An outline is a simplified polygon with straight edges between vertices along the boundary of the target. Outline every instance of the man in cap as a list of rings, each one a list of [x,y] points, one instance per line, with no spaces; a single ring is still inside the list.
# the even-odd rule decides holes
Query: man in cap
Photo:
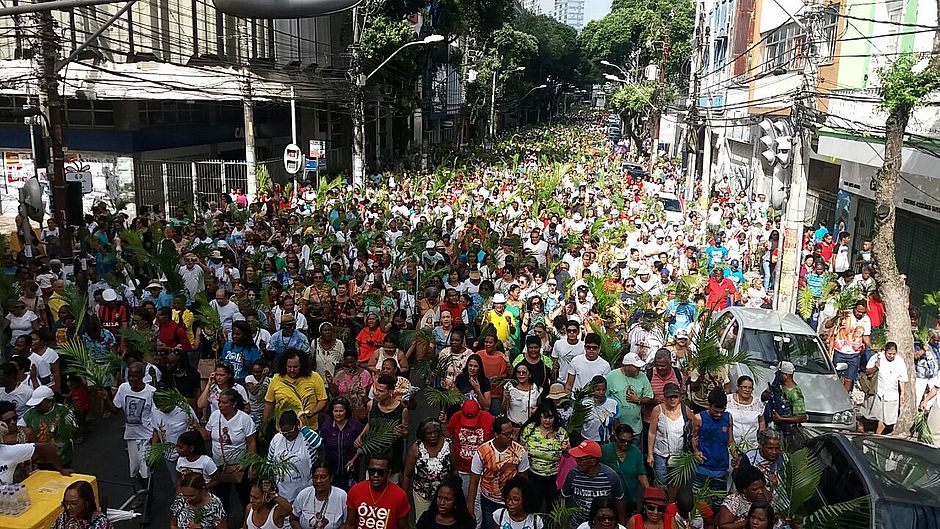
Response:
[[[740,269],[740,262],[736,259],[732,259],[730,262],[730,268],[724,269],[724,277],[730,279],[733,283],[736,289],[739,290],[746,286],[744,274]]]
[[[621,424],[627,424],[636,432],[642,432],[642,407],[654,403],[652,387],[649,380],[642,370],[644,363],[637,354],[631,352],[624,356],[621,367],[606,374],[607,386],[607,395],[618,403],[620,414],[619,420]]]
[[[280,329],[272,335],[270,341],[267,346],[267,351],[273,355],[275,360],[279,358],[287,349],[296,349],[302,351],[309,351],[309,343],[306,337],[301,332],[297,331],[297,325],[295,316],[291,313],[284,313],[280,319]]]
[[[721,235],[717,235],[714,239],[713,243],[706,248],[705,253],[707,257],[709,270],[711,270],[718,264],[724,263],[728,253],[728,249],[723,246],[723,240]]]
[[[513,332],[516,327],[515,319],[512,314],[506,310],[507,299],[502,293],[498,293],[493,296],[492,300],[493,308],[486,312],[483,320],[484,324],[489,323],[494,327],[497,339],[504,343],[508,341]]]
[[[647,265],[644,264],[637,272],[637,277],[635,281],[636,286],[639,293],[653,293],[653,291],[659,287],[660,279],[653,276],[651,268]]]
[[[577,508],[570,520],[570,529],[575,529],[587,520],[591,505],[595,498],[608,497],[614,500],[617,506],[617,520],[620,525],[624,525],[626,521],[626,510],[624,500],[624,490],[619,476],[616,471],[601,463],[602,449],[596,441],[590,440],[584,440],[577,446],[571,448],[568,453],[575,459],[577,466],[568,473],[561,489],[561,494],[567,506]]]
[[[22,419],[29,428],[36,433],[37,441],[53,443],[56,447],[57,454],[63,465],[67,466],[71,464],[73,448],[72,436],[77,428],[75,418],[70,408],[63,404],[59,404],[54,401],[54,394],[51,388],[47,386],[40,386],[34,390],[32,396],[26,403],[31,408],[23,415]]]
[[[173,296],[165,290],[163,286],[159,281],[153,280],[146,286],[145,291],[141,297],[141,302],[152,301],[157,309],[168,307],[172,307],[173,301]]]
[[[462,482],[463,490],[465,496],[469,491],[472,459],[482,444],[492,438],[494,417],[487,411],[481,410],[477,400],[466,400],[459,412],[454,414],[447,423],[447,428],[454,445],[452,450],[454,465]],[[479,495],[477,495],[474,504],[475,519],[480,519],[479,512],[480,508]]]
[[[780,395],[785,402],[785,406],[774,406],[772,417],[774,424],[785,436],[790,434],[796,426],[807,420],[805,401],[801,389],[794,379],[795,368],[794,364],[788,361],[781,361],[778,367]]]
[[[121,337],[121,330],[128,327],[130,319],[129,309],[120,301],[118,296],[114,289],[108,288],[102,292],[102,297],[103,303],[98,306],[97,312],[102,328],[111,332],[119,341],[122,351],[125,346],[123,337]]]
[[[444,256],[437,250],[437,246],[434,241],[428,240],[425,245],[426,250],[421,255],[421,266],[428,270],[434,270],[443,266],[445,262]]]

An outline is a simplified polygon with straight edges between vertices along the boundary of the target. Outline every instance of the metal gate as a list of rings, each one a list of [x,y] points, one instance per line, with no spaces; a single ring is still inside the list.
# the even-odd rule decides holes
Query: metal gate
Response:
[[[232,193],[239,189],[246,192],[248,183],[247,166],[244,161],[135,161],[135,190],[137,207],[148,206],[154,211],[171,213],[175,208],[182,205],[196,205],[200,208],[205,208],[210,201],[218,203],[223,192]]]

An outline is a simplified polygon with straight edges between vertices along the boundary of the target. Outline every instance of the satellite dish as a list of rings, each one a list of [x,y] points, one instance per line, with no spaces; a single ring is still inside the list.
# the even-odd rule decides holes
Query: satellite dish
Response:
[[[44,217],[44,207],[42,199],[42,190],[38,178],[33,177],[28,179],[20,190],[20,202],[26,215],[32,220],[41,224]]]
[[[321,16],[349,10],[361,3],[362,0],[214,0],[216,8],[227,15],[245,18],[290,19]]]

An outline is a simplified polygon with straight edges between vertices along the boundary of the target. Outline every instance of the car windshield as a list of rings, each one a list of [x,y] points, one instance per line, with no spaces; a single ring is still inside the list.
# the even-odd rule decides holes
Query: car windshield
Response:
[[[661,197],[660,200],[662,203],[665,211],[676,212],[681,212],[681,205],[679,201],[675,199]]]
[[[826,374],[833,372],[825,354],[819,346],[814,336],[787,333],[778,331],[770,331],[750,329],[745,329],[742,337],[740,350],[747,351],[752,359],[768,365],[775,365],[784,360],[792,362],[798,371],[811,373]]]
[[[940,507],[940,451],[917,443],[898,439],[859,437],[851,440],[862,455],[870,470],[877,478],[886,495],[895,499],[910,499],[924,505]]]

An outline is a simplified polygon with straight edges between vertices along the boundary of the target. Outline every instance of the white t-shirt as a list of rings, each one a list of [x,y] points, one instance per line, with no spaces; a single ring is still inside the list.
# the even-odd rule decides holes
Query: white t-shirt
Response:
[[[610,366],[608,362],[599,356],[593,360],[589,360],[586,355],[581,355],[572,360],[568,374],[574,376],[573,390],[577,390],[589,384],[594,376],[600,375],[602,376],[610,372]]]
[[[185,458],[177,458],[176,471],[181,474],[186,473],[200,473],[207,483],[215,472],[219,469],[212,458],[206,455],[200,455],[194,461],[190,461]]]
[[[175,444],[181,434],[190,430],[188,421],[189,417],[187,413],[178,407],[174,407],[169,413],[165,413],[155,406],[152,411],[152,420],[153,428],[161,433],[161,437],[166,442],[170,442]],[[179,457],[174,448],[167,456],[167,460],[174,461]]]
[[[298,518],[301,529],[338,529],[345,523],[347,515],[346,501],[348,493],[337,487],[333,486],[326,500],[322,501],[317,500],[314,487],[310,486],[300,491],[293,503],[293,514]]]
[[[556,361],[559,368],[558,381],[564,384],[567,379],[567,375],[569,371],[569,367],[574,358],[584,355],[584,346],[583,341],[579,340],[575,345],[569,344],[566,338],[561,338],[554,343],[551,354],[552,359]]]
[[[185,266],[180,267],[179,271],[184,281],[184,285],[192,297],[196,297],[194,296],[203,289],[203,278],[204,270],[197,265],[190,269]]]
[[[8,401],[14,403],[16,407],[16,412],[19,417],[23,416],[29,408],[26,404],[29,399],[31,398],[33,391],[28,382],[25,384],[17,384],[13,391],[9,392],[6,391],[3,386],[0,386],[0,401]]]
[[[226,304],[224,306],[219,304],[216,300],[211,300],[210,305],[219,315],[221,323],[226,332],[227,336],[231,337],[231,332],[232,324],[235,320],[235,315],[240,313],[236,304],[230,301]]]
[[[869,369],[874,368],[876,361],[880,361],[878,373],[877,390],[877,396],[882,398],[885,401],[900,401],[899,382],[909,382],[906,365],[902,357],[898,353],[893,361],[888,361],[884,353],[880,353],[870,358],[866,368]]]
[[[238,461],[247,447],[247,438],[256,432],[255,424],[249,415],[241,411],[236,411],[231,419],[226,419],[217,409],[210,416],[206,425],[211,437],[212,450],[213,458],[217,465],[232,464]]]
[[[509,401],[507,411],[507,418],[515,424],[521,425],[527,421],[538,405],[538,400],[541,388],[532,383],[530,390],[526,391],[521,390],[509,384],[508,391]]]
[[[33,329],[32,322],[38,319],[38,317],[32,310],[26,310],[22,316],[16,316],[11,312],[6,315],[6,319],[8,320],[11,334],[10,343],[12,346],[18,337],[24,335],[28,335]]]
[[[293,502],[299,492],[309,485],[311,481],[312,463],[306,442],[302,434],[298,433],[297,437],[291,442],[282,434],[277,432],[271,440],[268,453],[268,459],[276,461],[283,458],[293,463],[294,468],[285,473],[283,477],[276,482],[279,495]]]
[[[32,458],[35,451],[35,446],[32,442],[22,444],[0,444],[0,484],[12,484],[14,472],[18,464],[29,461]]]
[[[528,514],[523,521],[514,521],[506,508],[500,508],[493,512],[493,519],[497,529],[543,529],[544,525],[539,515],[535,514]]]
[[[51,368],[47,362],[38,354],[30,351],[28,357],[31,363],[31,367],[35,367],[37,377],[41,380],[47,380],[51,375]]]
[[[259,328],[254,337],[255,346],[262,350],[262,341],[265,345],[265,350],[267,345],[271,340],[271,333],[267,330],[263,328]]]
[[[113,406],[122,409],[125,416],[124,440],[139,440],[150,439],[153,429],[153,395],[157,389],[146,383],[141,391],[134,391],[128,382],[124,382],[118,389],[113,399]]]
[[[548,245],[546,241],[540,239],[534,245],[531,241],[531,239],[527,239],[523,246],[524,249],[530,251],[540,266],[543,267],[546,265],[546,256],[548,249]]]
[[[51,373],[53,365],[59,360],[59,356],[55,350],[47,347],[44,352],[40,355],[42,359],[49,367]],[[47,385],[54,385],[55,381],[53,378]]]

